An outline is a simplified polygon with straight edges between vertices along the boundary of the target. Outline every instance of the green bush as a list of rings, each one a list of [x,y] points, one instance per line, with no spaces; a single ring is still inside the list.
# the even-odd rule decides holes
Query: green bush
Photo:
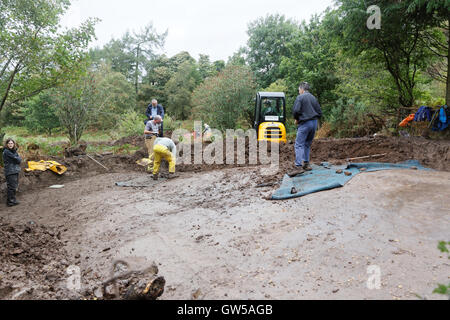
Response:
[[[45,133],[51,135],[52,131],[56,129],[61,127],[59,119],[56,114],[53,100],[51,90],[47,90],[32,98],[26,101],[22,109],[25,117],[24,123],[26,128],[35,133]]]
[[[325,120],[331,125],[331,131],[334,136],[342,138],[343,137],[359,137],[373,134],[381,130],[383,126],[383,120],[377,115],[375,110],[361,102],[357,102],[352,99],[347,100],[342,98],[336,101],[336,105],[330,109],[328,114]]]
[[[144,123],[145,117],[141,114],[140,114],[135,111],[129,111],[123,115],[119,121],[117,129],[115,136],[118,137],[122,137],[139,135],[143,135],[145,127]]]
[[[212,127],[223,131],[227,129],[233,129],[237,127],[238,121],[244,119],[251,123],[254,111],[253,97],[254,97],[256,86],[253,74],[248,67],[229,65],[215,77],[208,78],[200,85],[195,90],[192,97],[194,108],[193,117],[199,117]]]
[[[165,115],[164,120],[164,130],[173,131],[177,129],[180,129],[182,125],[182,121],[178,121],[174,119],[174,118],[167,115]]]

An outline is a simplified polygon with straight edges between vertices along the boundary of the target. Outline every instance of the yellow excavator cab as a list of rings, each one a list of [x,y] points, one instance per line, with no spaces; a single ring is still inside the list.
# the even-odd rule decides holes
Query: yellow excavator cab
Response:
[[[285,94],[281,92],[258,92],[255,101],[255,107],[254,128],[257,132],[258,137],[258,141],[282,142],[286,144],[286,129],[285,125],[286,121],[286,101]]]

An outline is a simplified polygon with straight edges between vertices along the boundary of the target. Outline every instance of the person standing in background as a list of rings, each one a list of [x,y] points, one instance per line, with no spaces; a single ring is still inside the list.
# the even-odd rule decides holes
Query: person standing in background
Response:
[[[20,167],[21,159],[17,151],[17,146],[14,140],[10,139],[7,139],[4,148],[3,152],[4,172],[6,178],[7,186],[7,206],[11,207],[19,204],[16,198],[16,192],[18,187],[19,179]]]
[[[299,95],[296,100],[293,107],[293,116],[298,127],[297,135],[295,143],[295,153],[296,157],[295,162],[295,167],[298,169],[302,169],[309,172],[312,169],[309,163],[310,159],[310,150],[318,125],[318,120],[322,117],[322,113],[320,105],[316,97],[309,92],[310,88],[309,84],[306,82],[302,82],[299,86]]]

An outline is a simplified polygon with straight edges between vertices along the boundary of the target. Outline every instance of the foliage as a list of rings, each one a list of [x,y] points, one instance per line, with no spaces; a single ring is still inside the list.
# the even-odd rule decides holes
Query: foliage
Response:
[[[215,76],[218,72],[213,64],[212,65],[209,59],[209,56],[207,55],[200,54],[199,56],[198,65],[198,69],[201,79],[203,80],[212,76]]]
[[[448,285],[439,284],[437,288],[432,292],[435,293],[443,295],[447,295],[450,299],[450,284]],[[450,249],[446,247],[449,246],[450,248],[450,242],[440,241],[438,245],[438,249],[443,253],[447,253],[448,259],[450,259],[449,250]]]
[[[246,53],[247,49],[244,47],[240,47],[237,52],[236,52],[231,56],[228,58],[227,65],[236,65],[245,66],[246,64]]]
[[[90,55],[94,62],[98,63],[105,62],[111,65],[113,70],[122,73],[129,81],[133,82],[136,96],[139,92],[139,85],[142,81],[142,77],[145,76],[146,66],[155,56],[155,50],[164,46],[167,31],[159,34],[155,29],[151,22],[138,32],[126,32],[122,38],[118,40],[113,39],[101,49],[97,49],[91,50]]]
[[[204,83],[198,86],[193,93],[193,102],[194,108],[193,117],[199,116],[212,127],[222,130],[235,128],[239,119],[244,118],[250,123],[252,122],[253,110],[253,97],[255,93],[256,85],[251,70],[247,67],[229,65],[215,77],[206,79]]]
[[[94,35],[94,25],[97,20],[88,20],[77,29],[66,30],[62,32],[58,31],[58,22],[71,3],[67,0],[0,0],[0,112],[6,104],[13,104],[32,96],[46,89],[54,87],[68,80],[78,77],[78,70],[83,69],[86,54],[85,50]]]
[[[147,75],[143,80],[143,83],[139,92],[138,101],[138,105],[146,106],[150,103],[152,99],[156,98],[161,105],[166,106],[169,98],[166,89],[166,85],[175,75],[179,71],[180,67],[186,63],[194,65],[196,64],[195,59],[191,57],[188,52],[183,51],[170,58],[168,58],[164,55],[159,56],[152,60],[146,65]]]
[[[130,136],[143,135],[144,130],[145,128],[144,124],[145,116],[135,111],[129,111],[123,115],[118,124],[117,133],[113,136],[120,137],[125,137]]]
[[[256,76],[258,84],[262,87],[266,87],[277,80],[281,78],[281,73],[279,69],[282,57],[289,56],[289,51],[287,45],[292,39],[298,28],[292,20],[286,19],[284,15],[274,14],[276,15],[268,15],[264,18],[260,18],[250,23],[247,31],[249,38],[247,45],[247,62]]]
[[[383,120],[375,114],[371,108],[361,102],[357,102],[352,99],[344,99],[340,98],[336,103],[336,104],[325,118],[330,125],[332,134],[338,137],[358,137],[373,134],[381,130],[383,126]]]
[[[173,76],[165,85],[165,91],[167,98],[167,112],[172,114],[176,119],[185,120],[192,114],[191,97],[192,93],[200,80],[200,75],[197,70],[195,64],[187,61],[180,66],[178,71]]]
[[[286,76],[286,80],[289,86],[290,92],[298,92],[298,86],[301,81],[307,81],[311,86],[311,91],[317,98],[322,106],[333,103],[337,98],[333,91],[339,82],[336,72],[337,63],[336,59],[338,50],[336,45],[333,44],[333,37],[332,30],[329,26],[335,17],[328,12],[322,22],[318,16],[314,16],[308,24],[302,23],[299,30],[294,34],[291,42],[287,45],[288,55],[282,58],[281,69]]]
[[[95,94],[99,96],[95,98],[98,103],[92,112],[89,118],[89,126],[93,128],[102,129],[107,129],[115,127],[122,115],[129,110],[135,109],[136,103],[136,96],[132,84],[128,82],[123,74],[112,71],[110,66],[102,64],[99,69],[94,72],[93,73],[97,89]]]
[[[58,116],[62,125],[66,130],[71,144],[77,144],[81,136],[88,125],[90,116],[94,111],[97,106],[101,104],[101,96],[97,93],[98,88],[95,82],[95,78],[93,73],[89,73],[79,80],[67,83],[62,86],[55,91],[55,104]]]
[[[421,38],[424,47],[429,50],[435,57],[435,63],[431,66],[432,74],[437,79],[446,83],[446,104],[450,106],[450,14],[450,1],[446,0],[410,0],[408,8],[408,13],[422,16],[428,23],[429,29],[424,32]]]
[[[286,93],[289,90],[286,81],[283,79],[279,79],[277,80],[269,86],[262,91],[269,92],[282,92]]]
[[[339,83],[335,90],[336,95],[340,97],[346,97],[356,99],[366,105],[371,107],[367,111],[378,115],[389,116],[396,115],[396,109],[392,107],[398,104],[398,92],[395,88],[394,82],[390,74],[384,67],[382,63],[377,63],[369,62],[365,59],[364,54],[356,57],[351,57],[339,54],[338,58],[340,62],[336,70],[339,79]],[[325,116],[328,114],[328,109],[324,109]]]
[[[178,120],[176,120],[172,117],[168,115],[165,115],[164,122],[164,130],[167,131],[173,131],[182,127],[182,122]]]
[[[53,129],[56,129],[60,127],[60,122],[55,110],[53,99],[53,94],[52,96],[51,90],[46,90],[24,102],[22,110],[23,110],[25,117],[24,123],[26,128],[27,128],[33,132],[40,133],[46,133],[49,135],[51,134]]]
[[[398,92],[399,104],[405,107],[411,107],[414,102],[414,89],[417,83],[417,70],[425,67],[430,58],[429,53],[420,44],[420,36],[427,28],[427,19],[418,12],[407,13],[408,6],[411,1],[394,2],[389,0],[377,0],[370,3],[380,7],[382,16],[382,25],[381,29],[370,30],[365,26],[368,18],[366,1],[360,0],[339,0],[340,8],[344,49],[351,54],[358,54],[365,52],[365,57],[372,62],[383,62],[393,79]]]

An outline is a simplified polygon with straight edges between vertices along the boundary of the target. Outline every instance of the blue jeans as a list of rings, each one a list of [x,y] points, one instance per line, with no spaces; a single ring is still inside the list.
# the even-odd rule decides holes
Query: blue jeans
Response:
[[[318,125],[318,120],[309,120],[299,125],[296,139],[295,144],[295,153],[296,157],[295,164],[297,166],[302,166],[304,162],[309,162],[310,158],[310,150]]]

